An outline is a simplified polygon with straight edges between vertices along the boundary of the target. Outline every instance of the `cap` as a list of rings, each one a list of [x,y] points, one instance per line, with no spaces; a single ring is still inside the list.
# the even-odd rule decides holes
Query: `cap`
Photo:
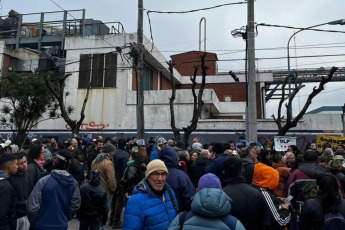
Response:
[[[167,143],[167,141],[162,137],[163,138],[159,138],[157,141],[157,145],[161,145]]]
[[[193,141],[194,142],[199,142],[198,138],[194,138]]]
[[[115,152],[116,148],[115,146],[109,143],[107,143],[103,145],[103,153],[106,153]]]

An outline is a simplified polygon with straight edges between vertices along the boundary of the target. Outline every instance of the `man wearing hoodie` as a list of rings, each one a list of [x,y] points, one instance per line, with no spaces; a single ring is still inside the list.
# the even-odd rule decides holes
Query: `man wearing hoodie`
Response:
[[[0,205],[1,203],[0,210],[0,230],[16,230],[15,207],[16,198],[15,196],[15,192],[12,186],[9,181],[8,176],[16,174],[18,166],[17,165],[17,161],[15,157],[11,154],[4,154],[0,156]]]
[[[233,216],[229,214],[232,207],[232,201],[222,190],[221,182],[218,177],[213,174],[209,173],[201,177],[198,184],[198,192],[194,195],[191,208],[191,212],[187,212],[181,213],[177,216],[175,218],[171,224],[168,229],[171,230],[177,230],[181,229],[188,230],[197,229],[201,228],[205,230],[209,229],[236,230],[243,230],[245,229],[241,222]]]
[[[179,167],[178,158],[176,152],[171,146],[166,146],[162,148],[160,154],[160,158],[165,164],[168,169],[169,173],[169,177],[167,179],[167,183],[171,186],[175,193],[177,201],[178,201],[179,211],[190,211],[191,200],[195,193],[195,188],[192,183],[190,179],[186,173],[178,168]]]
[[[317,193],[317,189],[316,178],[320,175],[325,173],[329,171],[328,169],[318,164],[318,155],[316,151],[312,150],[307,150],[304,154],[304,162],[299,164],[298,168],[291,174],[288,180],[286,185],[287,189],[287,195],[291,195],[295,198],[292,200],[293,214],[293,219],[291,225],[292,229],[299,229],[297,228],[300,216],[304,201],[308,200],[306,199],[316,198]]]
[[[74,217],[80,206],[81,201],[79,188],[78,187],[78,183],[66,170],[69,164],[69,160],[71,159],[71,153],[66,150],[59,152],[53,162],[54,168],[50,175],[45,176],[38,181],[29,197],[27,205],[27,213],[30,224],[36,230],[67,230],[68,226],[68,221]]]
[[[260,191],[264,198],[265,199],[266,209],[265,213],[269,213],[270,217],[270,223],[267,229],[276,230],[283,230],[289,224],[290,220],[291,214],[289,210],[291,203],[286,204],[282,202],[286,200],[283,198],[279,200],[274,194],[273,191],[278,187],[279,179],[279,173],[273,168],[262,163],[257,163],[254,167],[254,173],[253,177],[252,186],[254,187],[259,191]]]
[[[160,152],[163,147],[167,145],[167,140],[166,142],[165,138],[161,137],[162,138],[158,138],[156,143],[153,147],[152,150],[153,150],[150,156],[150,161],[157,159],[159,159]]]

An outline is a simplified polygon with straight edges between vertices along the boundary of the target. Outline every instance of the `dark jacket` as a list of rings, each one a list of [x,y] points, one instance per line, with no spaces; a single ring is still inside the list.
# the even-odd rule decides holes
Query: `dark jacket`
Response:
[[[95,145],[91,145],[87,151],[87,155],[86,153],[87,159],[87,172],[89,173],[91,170],[91,166],[93,161],[97,156],[99,153],[99,151],[95,149]]]
[[[288,190],[288,195],[292,195],[294,198],[291,203],[295,212],[297,222],[299,222],[299,218],[303,205],[304,201],[308,199],[315,198],[317,194],[316,178],[320,175],[328,172],[328,169],[322,166],[317,163],[301,163],[298,168],[291,174],[288,180],[286,185]]]
[[[126,205],[124,216],[123,227],[124,230],[143,230],[141,229],[150,230],[160,230],[167,229],[170,224],[173,220],[177,214],[174,208],[172,200],[176,203],[176,198],[173,191],[171,190],[172,198],[169,196],[167,189],[172,189],[170,187],[166,182],[164,189],[164,201],[151,190],[146,179],[143,179],[134,189],[133,195],[129,199]]]
[[[143,163],[140,165],[139,165],[133,160],[132,160],[127,163],[127,167],[124,173],[124,175],[122,179],[121,179],[119,183],[123,186],[125,194],[126,193],[132,194],[134,188],[141,180],[145,178],[146,165]]]
[[[245,178],[241,176],[225,179],[225,186],[223,190],[232,200],[232,208],[230,214],[239,219],[247,230],[264,230],[268,229],[270,222],[270,217],[266,211],[265,213],[265,201],[262,195],[258,190],[247,184]],[[247,214],[250,213],[250,215]]]
[[[212,173],[216,175],[220,180],[223,185],[224,182],[224,177],[223,172],[224,168],[223,163],[228,157],[229,156],[223,153],[221,154],[220,154],[205,167],[205,173]]]
[[[340,183],[342,187],[343,191],[345,191],[345,175],[340,171],[342,170],[334,169],[330,169],[330,172],[337,178]]]
[[[107,221],[108,214],[107,199],[107,193],[106,193],[104,188],[100,185],[96,186],[93,186],[89,184],[83,184],[80,188],[81,201],[81,205],[79,210],[77,214],[77,218],[79,219],[83,219],[92,220],[101,219],[102,221],[102,226],[103,224],[104,226]]]
[[[247,184],[251,184],[253,179],[254,170],[255,162],[252,160],[244,158],[243,160],[242,158],[243,169],[245,170],[245,174],[244,176],[246,180]]]
[[[175,151],[171,146],[166,146],[161,149],[160,155],[162,161],[163,161],[168,169],[169,174],[166,181],[172,188],[175,192],[179,207],[179,211],[189,211],[191,207],[191,200],[195,193],[195,188],[192,183],[190,179],[186,173],[178,168],[179,164],[178,163],[178,159]]]
[[[192,163],[190,171],[191,173],[191,180],[194,186],[197,187],[198,185],[199,180],[205,173],[205,169],[206,165],[210,160],[207,158],[203,157],[199,157]]]
[[[188,230],[201,229],[206,230],[208,229],[213,230],[217,229],[228,230],[245,230],[241,222],[233,216],[229,215],[232,205],[231,200],[222,190],[214,188],[204,188],[195,194],[193,198],[192,207],[192,211],[188,213],[183,224],[183,228],[181,229]],[[169,227],[169,230],[179,230],[181,226],[181,212],[174,220]]]
[[[280,208],[280,205],[279,201],[274,195],[272,191],[262,188],[256,187],[262,194],[266,201],[266,213],[269,213],[271,217],[271,222],[270,226],[266,229],[278,230],[282,230],[289,224],[291,215],[290,211],[286,209]],[[255,187],[254,185],[251,186]]]
[[[325,213],[323,211],[321,203],[321,194],[322,193],[318,192],[317,198],[311,199],[305,201],[303,206],[300,218],[300,230],[323,230],[324,218]],[[344,217],[345,215],[345,200],[342,199],[340,195],[337,198],[338,202],[339,202],[336,208]]]
[[[84,164],[77,159],[75,158],[69,162],[69,172],[78,183],[80,185],[81,185],[84,178]]]
[[[20,173],[17,172],[15,175],[10,175],[9,180],[12,186],[15,191],[17,201],[16,204],[16,218],[20,218],[27,215],[26,206],[27,200],[33,188],[33,184],[30,178],[26,172]]]
[[[12,186],[9,181],[8,176],[3,173],[4,172],[0,170],[0,229],[5,229],[14,230],[10,227],[15,223],[16,219],[15,214],[15,207],[16,199],[15,192]]]
[[[41,173],[42,175],[45,171],[41,165],[34,160],[30,160],[28,164],[27,174],[28,174],[34,186],[36,184],[41,177]]]
[[[120,181],[123,177],[124,172],[127,167],[127,163],[129,159],[129,153],[127,152],[123,149],[116,149],[115,154],[113,157],[113,161],[115,170],[115,176],[117,181]]]

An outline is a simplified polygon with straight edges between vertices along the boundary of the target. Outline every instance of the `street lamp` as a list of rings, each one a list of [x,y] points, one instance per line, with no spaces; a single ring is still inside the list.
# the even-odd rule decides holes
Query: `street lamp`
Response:
[[[292,34],[289,39],[287,45],[287,50],[288,68],[288,75],[289,77],[291,73],[290,66],[290,53],[289,48],[291,39],[298,33],[299,33],[302,31],[317,27],[325,25],[344,25],[345,23],[345,19],[342,19],[338,20],[332,21],[325,23],[319,24],[312,26],[301,29]],[[291,81],[290,77],[288,81],[289,83],[289,98],[291,95]],[[292,114],[291,107],[290,107],[289,110],[292,116]],[[291,106],[291,103],[290,105]]]

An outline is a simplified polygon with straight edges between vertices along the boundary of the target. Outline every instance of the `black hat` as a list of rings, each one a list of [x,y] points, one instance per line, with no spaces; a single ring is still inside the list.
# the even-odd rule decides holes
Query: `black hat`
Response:
[[[99,170],[95,169],[96,170],[91,170],[89,174],[89,184],[93,186],[98,186],[100,183],[100,174]]]
[[[314,150],[307,150],[304,154],[304,160],[308,162],[313,162],[318,160],[318,155],[316,151]]]
[[[223,152],[223,147],[221,143],[215,143],[212,148],[212,151],[216,153],[217,154],[222,154]]]
[[[11,161],[15,161],[16,159],[16,157],[12,154],[4,154],[0,156],[0,166],[6,163]]]

